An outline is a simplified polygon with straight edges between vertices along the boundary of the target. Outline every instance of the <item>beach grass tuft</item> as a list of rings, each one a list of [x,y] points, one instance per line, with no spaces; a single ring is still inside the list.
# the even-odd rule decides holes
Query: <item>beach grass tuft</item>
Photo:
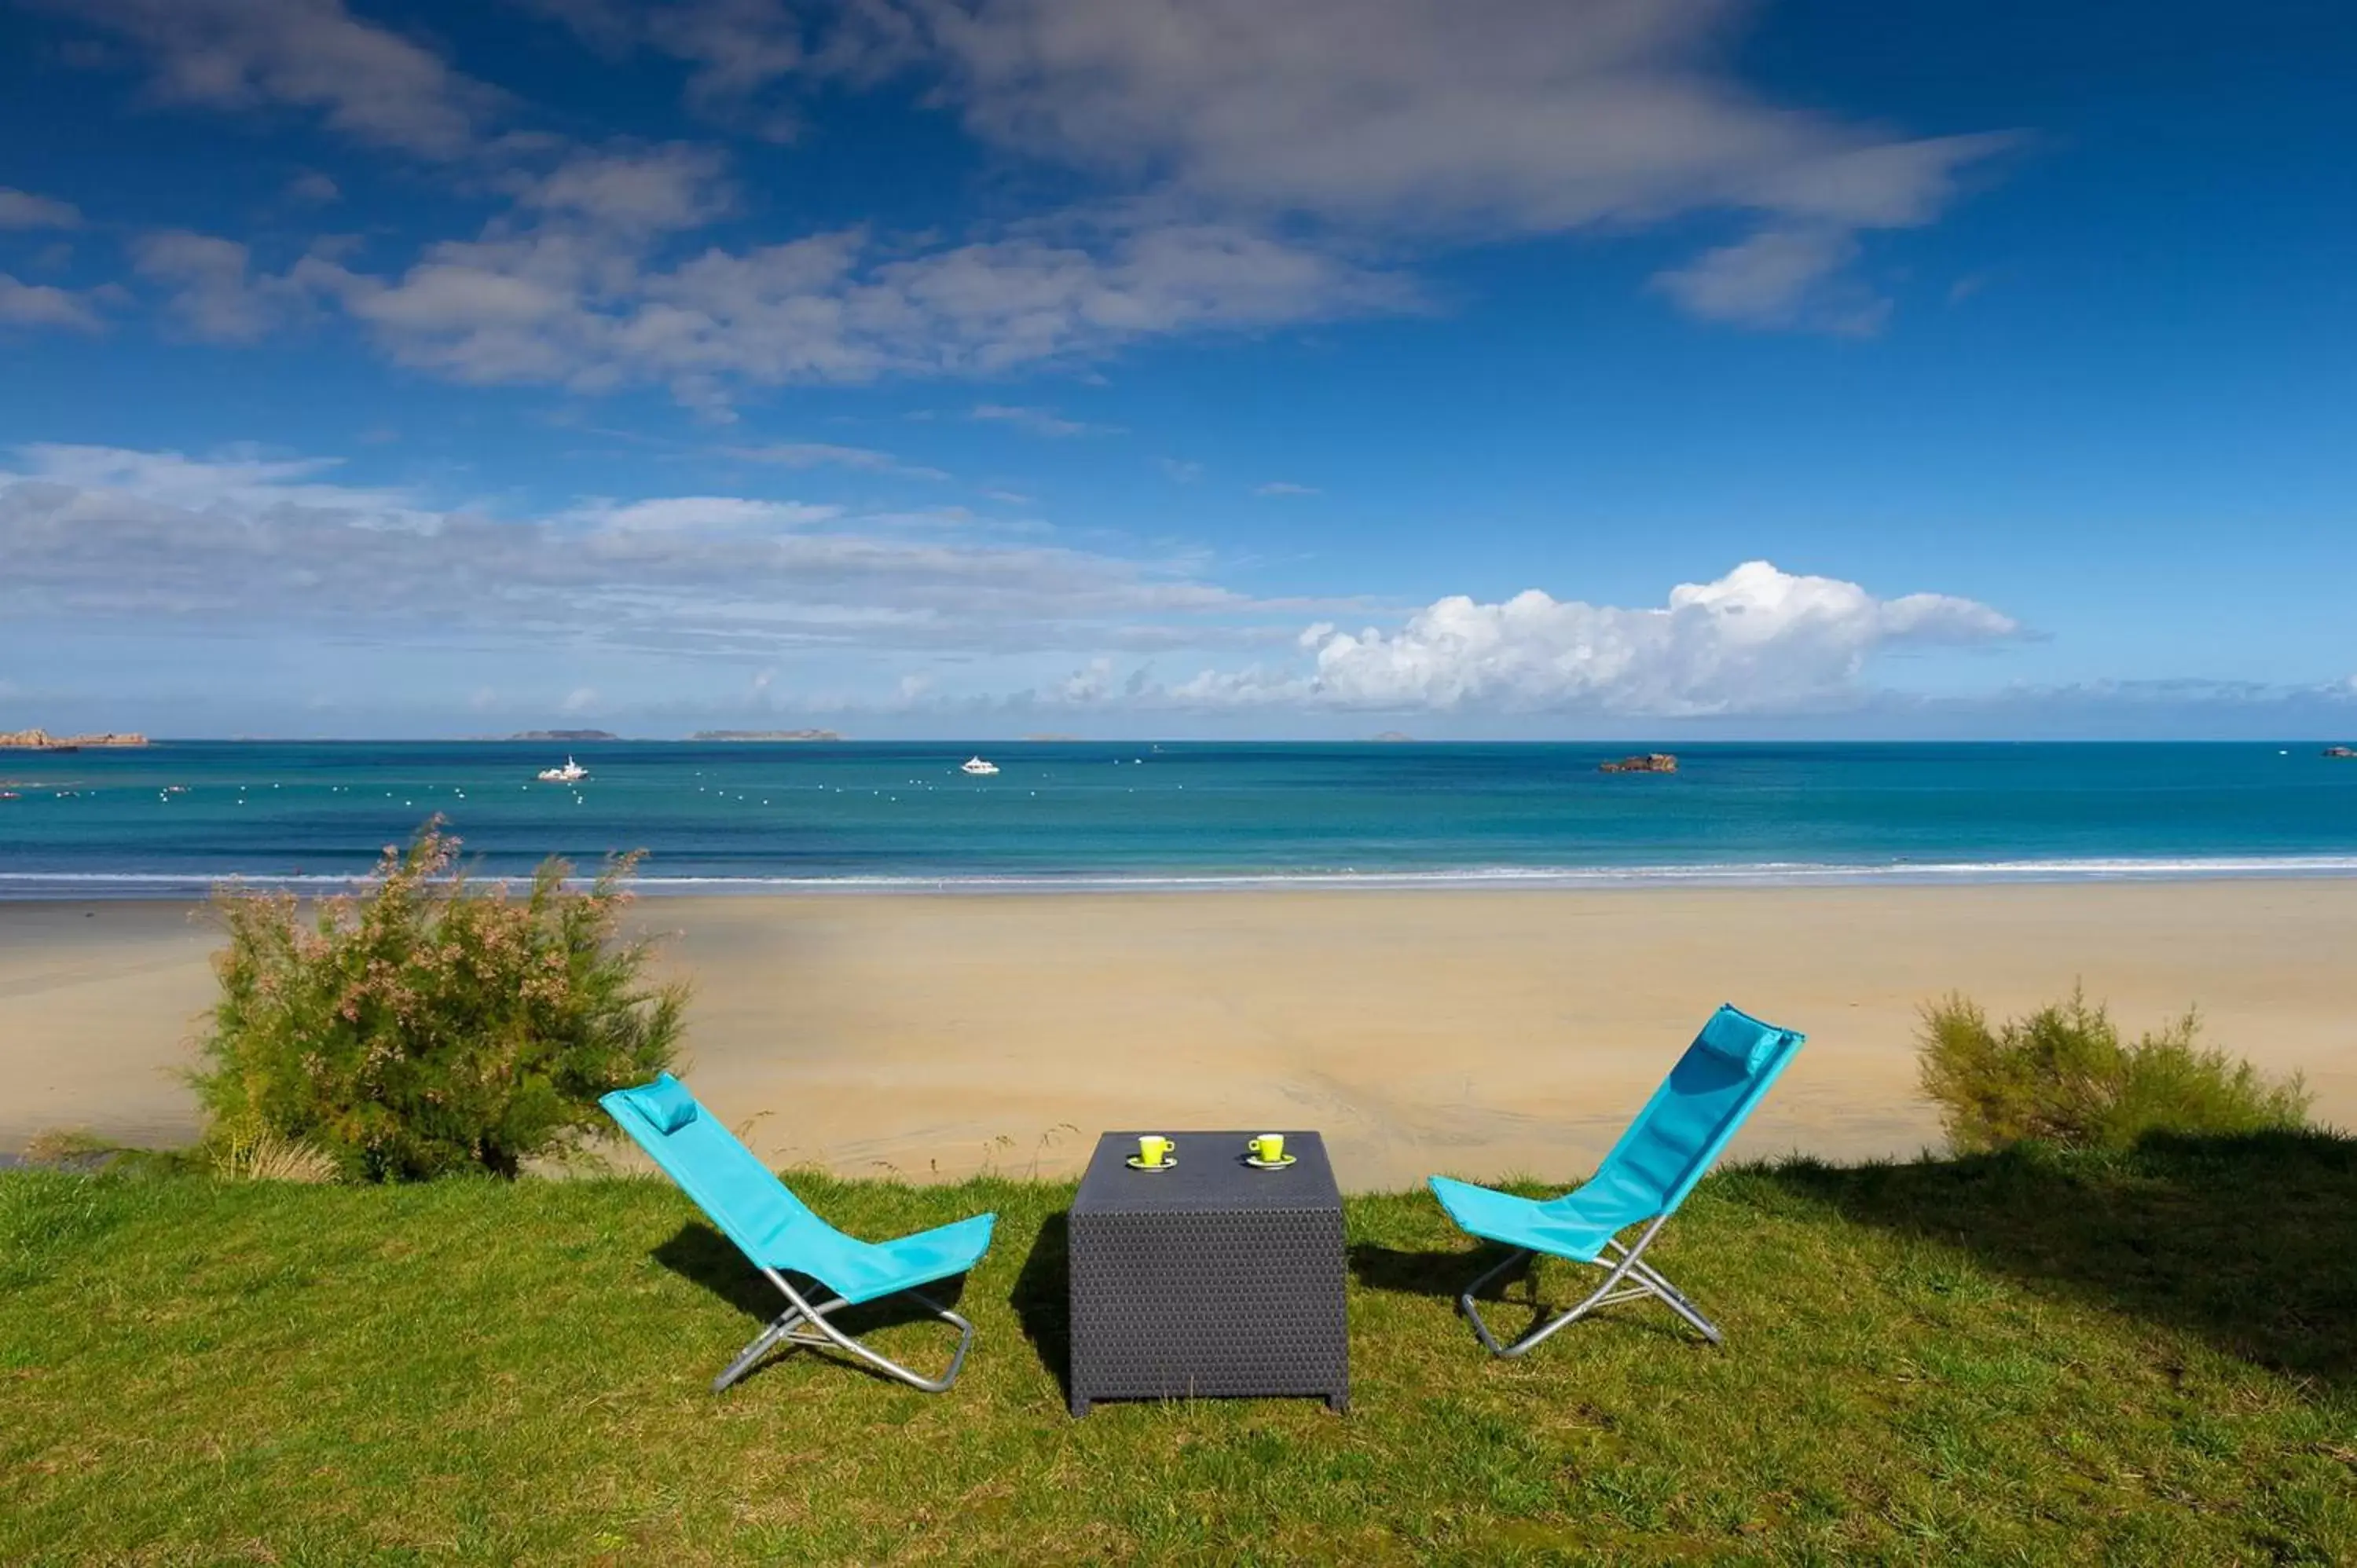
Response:
[[[1345,1417],[1307,1400],[1103,1405],[1080,1422],[1065,1414],[1064,1185],[1001,1176],[939,1187],[796,1174],[797,1191],[845,1230],[876,1238],[996,1209],[997,1242],[957,1297],[981,1335],[958,1388],[930,1397],[806,1351],[786,1355],[719,1398],[706,1385],[770,1306],[744,1262],[671,1185],[639,1176],[371,1187],[227,1181],[156,1167],[0,1173],[0,1562],[698,1563],[1887,1562],[2345,1563],[2357,1553],[2357,1144],[2321,1133],[2149,1141],[2126,1151],[2080,1155],[2049,1148],[1849,1168],[1806,1162],[1727,1169],[1702,1185],[1650,1253],[1727,1327],[1727,1348],[1708,1348],[1658,1306],[1619,1306],[1509,1363],[1481,1354],[1450,1298],[1487,1260],[1421,1192],[1346,1199],[1354,1402]],[[948,1349],[938,1326],[876,1305],[849,1326],[920,1367]],[[1504,1318],[1569,1300],[1581,1274],[1555,1262],[1502,1287]]]

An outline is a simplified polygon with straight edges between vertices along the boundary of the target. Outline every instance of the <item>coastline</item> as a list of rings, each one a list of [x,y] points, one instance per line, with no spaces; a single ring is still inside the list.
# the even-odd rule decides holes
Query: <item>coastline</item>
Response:
[[[2357,877],[2253,880],[1716,887],[1237,888],[1218,898],[1147,897],[1086,890],[973,898],[791,894],[651,898],[633,919],[673,937],[662,966],[695,981],[686,1054],[698,1093],[769,1158],[860,1174],[959,1176],[981,1168],[1067,1174],[1102,1127],[1261,1125],[1321,1128],[1351,1187],[1402,1187],[1433,1170],[1565,1179],[1591,1166],[1714,1004],[1725,999],[1810,1034],[1810,1045],[1734,1149],[1735,1155],[1905,1156],[1938,1140],[1936,1121],[1914,1092],[1911,1028],[1921,1003],[1962,989],[2001,1015],[2060,997],[2078,980],[2133,1034],[2199,1005],[2208,1039],[2274,1072],[2304,1071],[2323,1122],[2357,1125],[2357,983],[2345,960],[2357,923]],[[205,959],[218,939],[185,899],[0,902],[0,1069],[16,1089],[0,1112],[0,1151],[44,1129],[79,1127],[127,1142],[172,1143],[194,1135],[193,1104],[175,1075],[213,984]]]
[[[1641,891],[1682,888],[1960,887],[2357,879],[2357,854],[2287,854],[1857,863],[1769,862],[1558,865],[1498,865],[1456,868],[1071,872],[1049,875],[943,873],[634,875],[633,891],[648,899],[872,896],[1030,897],[1249,892]],[[366,872],[304,874],[242,873],[225,870],[201,873],[82,872],[0,872],[0,905],[52,902],[171,902],[196,905],[223,883],[314,897],[358,890],[371,879]],[[475,883],[529,886],[528,874],[476,873]],[[567,886],[587,886],[593,878],[576,875]]]

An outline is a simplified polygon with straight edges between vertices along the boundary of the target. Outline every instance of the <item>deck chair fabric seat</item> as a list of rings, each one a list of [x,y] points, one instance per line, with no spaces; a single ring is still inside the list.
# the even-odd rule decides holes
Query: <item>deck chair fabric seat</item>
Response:
[[[1458,1300],[1484,1346],[1499,1355],[1522,1355],[1564,1326],[1607,1304],[1650,1295],[1662,1300],[1716,1343],[1721,1333],[1640,1255],[1700,1179],[1803,1044],[1805,1036],[1756,1019],[1729,1004],[1717,1010],[1587,1184],[1552,1200],[1533,1200],[1440,1176],[1430,1177],[1430,1187],[1449,1218],[1469,1234],[1512,1248],[1506,1261],[1474,1281]],[[1606,1268],[1607,1277],[1589,1297],[1509,1346],[1497,1341],[1479,1314],[1474,1296],[1493,1277],[1528,1262],[1539,1253]],[[1639,1223],[1646,1228],[1632,1244],[1623,1246],[1619,1236]]]
[[[600,1104],[790,1302],[789,1309],[715,1381],[716,1391],[740,1379],[771,1348],[781,1341],[843,1349],[913,1386],[939,1392],[955,1380],[973,1333],[971,1323],[916,1293],[920,1287],[965,1273],[986,1253],[996,1219],[988,1213],[887,1242],[866,1242],[834,1229],[806,1206],[668,1072],[651,1084],[602,1096]],[[962,1328],[961,1342],[949,1371],[939,1380],[927,1380],[878,1355],[825,1320],[839,1308],[903,1294],[911,1294],[940,1317]],[[813,1303],[789,1277],[805,1276],[834,1293],[830,1300]]]

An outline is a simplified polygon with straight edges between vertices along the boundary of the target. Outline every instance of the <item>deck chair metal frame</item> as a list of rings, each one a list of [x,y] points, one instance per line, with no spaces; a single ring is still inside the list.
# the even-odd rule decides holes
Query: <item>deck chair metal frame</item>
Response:
[[[986,1214],[889,1242],[867,1243],[837,1231],[808,1208],[675,1079],[666,1073],[646,1085],[605,1095],[599,1102],[722,1231],[788,1304],[712,1382],[716,1394],[742,1380],[780,1344],[840,1352],[870,1369],[926,1392],[945,1392],[955,1383],[975,1335],[973,1323],[937,1300],[924,1288],[968,1271],[987,1250],[996,1216]],[[906,1295],[960,1333],[948,1366],[939,1377],[928,1377],[876,1350],[830,1320],[843,1309]]]
[[[960,1337],[947,1369],[937,1379],[929,1379],[887,1357],[827,1321],[827,1315],[852,1305],[838,1294],[813,1304],[779,1271],[758,1265],[759,1273],[784,1294],[791,1307],[753,1339],[712,1383],[713,1392],[719,1393],[749,1373],[773,1348],[782,1342],[821,1350],[842,1350],[883,1373],[926,1392],[946,1392],[957,1380],[975,1331],[973,1323],[914,1288],[899,1293],[917,1301],[934,1316],[960,1329]]]
[[[1652,1298],[1659,1300],[1715,1345],[1724,1344],[1723,1331],[1641,1255],[1785,1068],[1806,1036],[1752,1018],[1728,1004],[1717,1012],[1587,1184],[1547,1203],[1536,1203],[1435,1176],[1431,1184],[1451,1218],[1469,1233],[1509,1246],[1508,1256],[1472,1280],[1457,1300],[1481,1345],[1494,1356],[1512,1359],[1527,1353],[1567,1326],[1608,1305]],[[1603,1270],[1604,1277],[1586,1297],[1509,1342],[1501,1339],[1480,1314],[1478,1294],[1495,1280],[1533,1264],[1542,1254]],[[1714,1101],[1710,1116],[1658,1136],[1655,1126],[1680,1101]],[[1644,1227],[1631,1243],[1618,1236],[1640,1222]]]

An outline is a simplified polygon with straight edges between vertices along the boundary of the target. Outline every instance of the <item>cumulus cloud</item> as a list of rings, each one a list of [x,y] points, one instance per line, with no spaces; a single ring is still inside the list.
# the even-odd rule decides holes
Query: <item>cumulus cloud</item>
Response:
[[[168,231],[140,236],[132,244],[133,262],[140,274],[167,287],[167,310],[184,331],[200,339],[227,342],[250,341],[312,310],[312,295],[299,270],[284,275],[255,272],[248,246],[227,239],[183,231]]]
[[[151,91],[162,102],[236,111],[285,107],[317,112],[333,129],[363,142],[436,158],[455,157],[476,148],[483,123],[502,101],[500,93],[453,70],[438,56],[397,34],[353,16],[340,0],[34,0],[84,25],[108,31],[140,50],[151,68]]]
[[[1871,655],[1901,645],[1989,643],[2019,635],[2018,623],[1987,605],[1933,593],[1879,599],[1854,582],[1785,573],[1765,562],[1750,562],[1712,583],[1678,585],[1663,607],[1629,608],[1560,600],[1534,589],[1498,604],[1448,596],[1416,612],[1396,631],[1344,632],[1321,623],[1303,635],[1310,670],[1206,674],[1173,691],[1178,700],[1208,704],[1296,703],[1372,710],[1586,711],[1620,715],[1676,716],[1787,712],[1853,702]]]
[[[100,331],[105,325],[89,295],[44,285],[27,285],[5,273],[0,273],[0,328],[55,328],[83,331]]]
[[[325,206],[339,201],[342,196],[341,189],[331,177],[314,169],[299,174],[290,180],[285,189],[288,200],[309,206]]]
[[[526,209],[575,216],[609,230],[654,232],[699,228],[727,213],[736,200],[725,179],[726,158],[718,150],[682,143],[651,149],[573,153],[549,173],[520,180],[515,186],[520,203]]]
[[[0,187],[0,230],[74,229],[82,222],[81,211],[70,203],[9,188]]]

